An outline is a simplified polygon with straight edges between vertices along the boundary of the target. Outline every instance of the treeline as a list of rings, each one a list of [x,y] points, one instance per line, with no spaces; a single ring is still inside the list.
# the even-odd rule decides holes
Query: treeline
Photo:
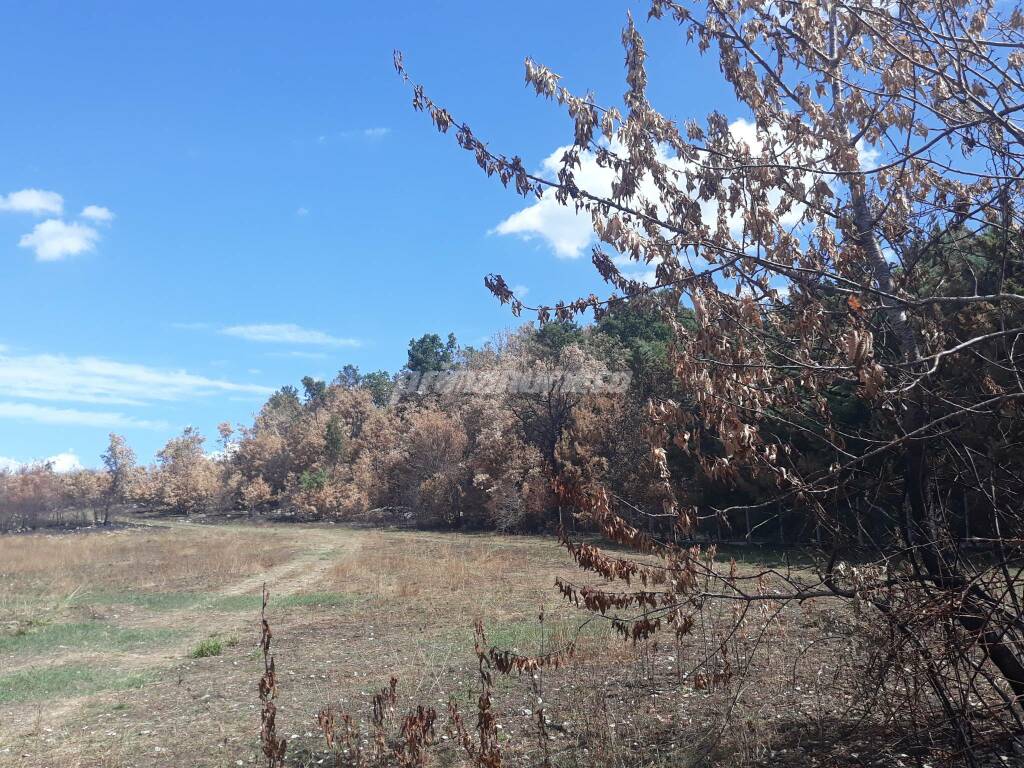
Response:
[[[112,509],[127,502],[148,473],[137,468],[135,455],[122,436],[111,434],[108,448],[101,457],[104,467],[102,471],[80,469],[68,472],[56,472],[52,463],[45,462],[16,469],[0,469],[0,532],[56,525],[80,525],[86,523],[109,524]]]
[[[618,306],[587,327],[563,321],[524,326],[479,348],[459,345],[455,337],[429,334],[410,342],[406,367],[396,375],[381,371],[365,374],[348,364],[329,382],[304,377],[300,387],[284,386],[269,398],[250,425],[221,424],[214,445],[191,426],[167,442],[150,467],[138,466],[122,438],[112,435],[103,470],[59,474],[43,465],[0,474],[0,529],[108,519],[110,509],[125,505],[180,514],[225,513],[413,524],[418,526],[531,531],[575,524],[571,510],[559,506],[552,480],[568,485],[596,479],[613,493],[627,514],[653,528],[660,526],[660,479],[650,458],[648,403],[678,398],[669,361],[673,323],[693,327],[690,310],[660,306],[653,301]],[[809,536],[804,521],[769,510],[762,516],[706,516],[700,530],[710,538],[774,540]],[[758,496],[756,486],[715,483],[694,470],[695,458],[680,450],[669,456],[675,478],[683,478],[710,506]]]

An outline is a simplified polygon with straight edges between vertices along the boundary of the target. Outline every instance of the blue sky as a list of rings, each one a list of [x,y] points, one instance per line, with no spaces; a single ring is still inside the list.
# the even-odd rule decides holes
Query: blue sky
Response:
[[[534,207],[480,174],[467,155],[410,108],[410,95],[391,67],[392,49],[401,48],[413,77],[497,149],[521,155],[535,169],[572,137],[568,121],[556,106],[535,97],[523,84],[523,58],[529,55],[565,76],[566,85],[615,104],[624,89],[620,32],[628,8],[644,19],[644,5],[592,2],[213,3],[38,2],[9,5],[0,33],[5,115],[0,131],[0,457],[24,462],[68,452],[95,466],[110,430],[124,433],[144,461],[187,423],[212,436],[219,421],[248,422],[270,391],[308,374],[329,379],[346,362],[367,370],[400,368],[410,337],[451,331],[469,345],[518,322],[485,291],[481,277],[494,270],[528,291],[529,301],[548,302],[601,288],[589,260],[587,226],[550,207]],[[739,119],[713,58],[701,59],[670,22],[642,24],[652,57],[652,92],[660,109],[675,117],[699,116],[716,107]]]

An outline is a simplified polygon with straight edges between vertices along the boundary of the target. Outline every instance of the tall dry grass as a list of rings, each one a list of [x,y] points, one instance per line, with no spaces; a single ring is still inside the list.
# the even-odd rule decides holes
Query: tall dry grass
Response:
[[[571,567],[564,552],[554,540],[533,537],[513,538],[491,535],[429,534],[395,531],[375,531],[363,533],[359,549],[335,565],[325,574],[324,589],[362,594],[390,604],[399,603],[414,614],[444,611],[448,620],[461,620],[468,630],[475,617],[512,618],[521,615],[533,616],[542,605],[557,606],[560,602],[553,588],[555,577]]]
[[[179,528],[148,531],[131,530],[65,535],[47,535],[41,534],[0,537],[0,583],[5,593],[28,592],[42,596],[61,596],[77,591],[102,590],[173,591],[217,585],[262,572],[288,559],[298,547],[286,539],[227,528]]]

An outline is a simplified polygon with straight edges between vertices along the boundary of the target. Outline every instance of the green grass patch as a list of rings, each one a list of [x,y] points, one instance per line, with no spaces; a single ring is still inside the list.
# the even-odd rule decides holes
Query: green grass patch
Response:
[[[540,622],[535,620],[524,620],[483,623],[489,646],[516,651],[525,654],[537,654],[540,650],[543,639],[543,647],[549,651],[570,641],[576,636],[578,627],[587,617],[582,615],[576,620],[547,618],[543,626],[543,636]],[[579,632],[579,639],[594,636],[599,628],[592,622]]]
[[[203,640],[188,653],[189,657],[195,659],[217,656],[221,655],[223,651],[224,645],[221,640],[215,637],[210,637]]]
[[[137,607],[156,612],[186,608],[196,605],[209,596],[202,593],[186,592],[90,592],[74,595],[69,601],[69,605],[102,605],[106,606],[121,605]]]
[[[488,645],[527,654],[533,654],[539,650],[540,638],[540,627],[538,621],[524,621],[484,622],[484,628]],[[550,638],[552,633],[552,628],[547,626],[544,633],[545,637]]]
[[[162,629],[150,630],[121,628],[98,621],[85,623],[56,623],[26,628],[14,634],[0,636],[0,653],[42,653],[64,648],[75,650],[82,649],[114,651],[129,650],[140,647],[157,645],[171,641],[180,634],[177,630]]]
[[[152,675],[144,673],[122,673],[111,669],[77,665],[62,665],[60,666],[31,668],[7,675],[0,676],[0,703],[21,702],[86,695],[102,691],[140,688],[152,679]]]
[[[94,592],[75,595],[69,600],[69,605],[98,605],[111,606],[120,605],[131,606],[154,612],[174,610],[201,609],[226,612],[258,612],[261,606],[261,594],[249,594],[222,596],[211,593],[183,592],[156,593],[133,592]],[[354,595],[338,592],[313,592],[295,594],[271,599],[271,606],[275,608],[306,607],[339,607],[351,605],[358,598]]]
[[[269,609],[278,609],[308,607],[339,607],[350,606],[358,599],[355,595],[337,592],[311,592],[309,593],[298,593],[275,598],[272,593],[269,605]],[[212,610],[235,612],[245,611],[258,612],[262,604],[262,595],[253,594],[249,595],[212,596],[199,604],[203,607]]]
[[[233,636],[212,635],[202,641],[189,652],[189,657],[195,659],[221,655],[224,649],[237,646],[239,641],[237,637]]]
[[[198,604],[205,609],[210,610],[228,612],[258,612],[261,606],[262,598],[258,595],[243,594],[227,596],[210,595]]]
[[[284,608],[293,607],[343,607],[353,605],[358,599],[357,595],[341,592],[311,592],[288,595],[276,600],[271,597],[271,605]]]

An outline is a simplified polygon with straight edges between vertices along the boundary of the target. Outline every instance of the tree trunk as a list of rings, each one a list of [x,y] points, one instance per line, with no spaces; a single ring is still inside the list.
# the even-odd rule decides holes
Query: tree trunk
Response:
[[[904,533],[909,547],[919,555],[925,572],[921,575],[938,588],[953,592],[964,587],[967,583],[956,564],[944,551],[948,538],[928,496],[929,468],[925,443],[922,437],[909,440],[905,450],[904,463],[905,496],[910,519],[906,521]],[[1018,699],[1024,698],[1024,667],[1019,650],[1007,643],[1002,632],[990,626],[993,613],[999,605],[975,585],[972,589],[976,599],[964,599],[956,615],[957,620],[968,632],[977,633],[981,644]],[[858,243],[864,252],[879,290],[886,294],[893,293],[891,273],[874,233],[874,223],[864,189],[863,179],[850,181],[851,199]],[[920,358],[916,335],[905,310],[882,297],[881,302],[892,324],[899,354],[904,362],[916,360]],[[921,403],[910,400],[901,422],[903,434],[910,434],[928,423]]]
[[[1024,667],[1019,650],[1006,641],[1007,632],[994,617],[1001,609],[998,603],[978,586],[968,584],[951,557],[947,557],[933,508],[928,499],[928,463],[923,441],[913,440],[906,451],[906,495],[911,518],[908,527],[909,545],[918,549],[929,580],[937,587],[955,593],[966,593],[956,616],[958,622],[968,631],[975,634],[991,660],[1009,685],[1018,701],[1024,701]],[[922,542],[917,540],[922,532],[925,538]]]

